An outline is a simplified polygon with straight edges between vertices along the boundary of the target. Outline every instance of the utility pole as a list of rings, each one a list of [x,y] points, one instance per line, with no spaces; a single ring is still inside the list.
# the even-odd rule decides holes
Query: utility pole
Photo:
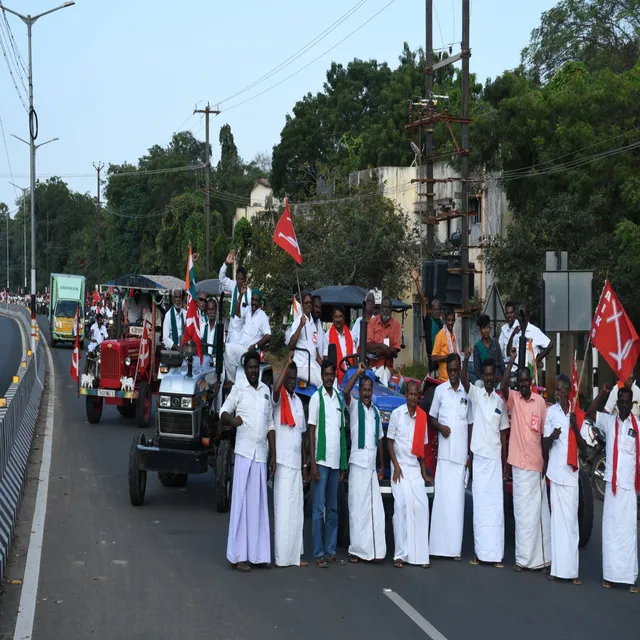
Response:
[[[94,162],[93,165],[97,173],[97,202],[96,200],[98,224],[97,237],[97,265],[98,263],[97,276],[98,284],[101,284],[101,246],[100,242],[101,232],[101,181],[100,176],[101,172],[104,167],[104,163],[98,163],[97,166]]]
[[[201,110],[195,109],[193,113],[201,113],[205,114],[206,161],[205,164],[205,209],[206,223],[205,227],[206,239],[206,263],[205,267],[206,273],[206,278],[209,279],[210,275],[210,160],[211,156],[210,139],[210,133],[209,118],[210,114],[219,115],[220,111],[211,109],[208,102],[206,108]]]
[[[433,66],[433,0],[426,0],[426,39],[425,58],[426,98],[428,105],[428,114],[433,115]],[[433,156],[433,136],[434,130],[433,123],[426,125],[425,136],[425,163],[423,173],[427,190],[426,199],[427,217],[432,219],[435,213],[434,209]],[[433,260],[434,238],[435,228],[433,223],[427,223],[427,255],[429,260]]]
[[[27,188],[20,187],[11,182],[10,184],[15,187],[19,189],[23,192],[23,259],[24,265],[23,269],[24,281],[24,289],[26,292],[27,286],[27,258],[26,225],[26,193],[29,189]]]
[[[10,218],[8,207],[7,209],[6,240],[6,253],[7,257],[6,262],[7,266],[6,283],[7,292],[10,288],[9,269],[9,216]]]

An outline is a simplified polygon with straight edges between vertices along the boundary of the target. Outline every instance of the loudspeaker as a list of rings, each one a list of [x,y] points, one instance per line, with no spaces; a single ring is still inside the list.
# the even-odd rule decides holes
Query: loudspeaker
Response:
[[[443,304],[445,303],[447,288],[447,283],[448,275],[447,271],[449,266],[448,261],[444,260],[437,260],[423,263],[422,274],[422,289],[428,300],[430,305],[433,299],[437,299]]]

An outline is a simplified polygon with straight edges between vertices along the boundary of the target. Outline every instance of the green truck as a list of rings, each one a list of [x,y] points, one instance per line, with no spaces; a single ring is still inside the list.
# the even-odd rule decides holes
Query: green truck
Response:
[[[84,314],[86,279],[84,276],[52,273],[50,277],[50,298],[49,315],[50,343],[53,348],[59,342],[67,342],[75,340],[74,325],[76,310],[79,305],[79,323],[80,347],[84,344]]]

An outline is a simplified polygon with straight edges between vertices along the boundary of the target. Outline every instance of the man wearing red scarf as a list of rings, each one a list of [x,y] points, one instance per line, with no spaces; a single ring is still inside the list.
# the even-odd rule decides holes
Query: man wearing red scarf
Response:
[[[579,500],[578,461],[577,456],[570,462],[570,442],[574,439],[578,447],[572,450],[577,454],[578,448],[581,452],[586,453],[586,443],[582,437],[569,401],[571,383],[567,375],[559,375],[556,379],[555,397],[557,402],[547,412],[544,428],[543,447],[548,457],[547,476],[550,483],[551,521],[551,570],[550,577],[571,580],[576,584],[581,584],[579,577],[579,529],[578,512]]]
[[[344,322],[344,307],[338,306],[333,309],[333,323],[328,332],[328,338],[327,351],[324,355],[328,355],[328,345],[333,343],[336,347],[337,357],[337,373],[338,387],[341,387],[344,372],[340,366],[342,359],[347,356],[355,353],[354,341],[351,332]]]
[[[632,390],[623,386],[618,391],[618,416],[597,412],[598,407],[610,389],[605,385],[588,410],[586,415],[596,420],[596,426],[605,432],[606,440],[605,497],[604,501],[602,541],[603,545],[603,587],[610,588],[616,583],[630,585],[629,589],[630,593],[640,593],[640,589],[635,584],[638,576],[637,509],[637,497],[640,493],[640,452],[638,422],[631,412],[633,397]]]

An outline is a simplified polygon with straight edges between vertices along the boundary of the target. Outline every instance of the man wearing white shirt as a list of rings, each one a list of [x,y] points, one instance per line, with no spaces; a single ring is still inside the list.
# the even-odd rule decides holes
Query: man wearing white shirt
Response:
[[[434,498],[430,536],[430,553],[436,556],[451,557],[458,562],[461,558],[465,500],[465,471],[470,466],[469,451],[469,433],[470,429],[469,400],[460,379],[460,358],[457,353],[450,353],[446,359],[448,380],[436,388],[430,411],[433,426],[438,432],[438,458],[435,475]]]
[[[277,567],[296,566],[307,566],[307,562],[301,560],[303,549],[304,506],[303,487],[307,474],[302,438],[307,429],[302,402],[295,392],[297,372],[291,352],[273,389],[273,418],[276,446],[276,470],[273,489],[274,513],[274,543],[275,563]]]
[[[462,373],[462,382],[471,402],[471,420],[473,424],[471,442],[473,481],[472,486],[473,508],[474,556],[470,563],[477,566],[480,562],[492,563],[499,568],[503,568],[504,544],[505,537],[503,491],[504,463],[506,459],[506,431],[509,427],[507,410],[503,400],[495,391],[495,362],[491,359],[485,359],[482,364],[482,378],[483,386],[470,385],[468,378],[468,357],[470,350],[467,350]]]
[[[210,356],[212,363],[215,357],[217,341],[217,325],[216,321],[217,311],[217,304],[214,298],[207,300],[205,320],[200,326],[200,333],[204,355]]]
[[[262,303],[262,293],[257,289],[253,289],[251,293],[251,307],[249,312],[245,314],[244,325],[241,333],[234,343],[226,345],[224,359],[226,375],[228,380],[235,382],[237,370],[241,363],[241,358],[244,352],[248,350],[259,351],[270,341],[271,333],[268,317],[261,307]],[[236,318],[241,312],[241,301],[247,284],[243,282],[236,304],[235,310]]]
[[[358,369],[346,384],[344,394],[350,417],[351,447],[349,462],[349,486],[348,497],[350,544],[349,548],[350,562],[357,563],[361,560],[370,561],[378,561],[384,559],[386,555],[385,526],[385,514],[379,484],[383,477],[383,458],[382,441],[383,435],[379,410],[372,404],[373,388],[373,380],[366,375],[366,366],[361,362]],[[354,399],[351,394],[359,376],[360,380],[358,392],[360,398]],[[378,461],[376,466],[376,453]]]
[[[510,355],[507,349],[508,348],[509,340],[515,328],[520,326],[516,316],[516,304],[510,300],[504,305],[506,319],[507,323],[502,326],[498,341],[501,350],[505,366],[510,360]],[[513,370],[513,374],[517,374],[517,363]]]
[[[314,481],[312,523],[313,553],[318,568],[326,568],[328,561],[344,566],[345,560],[336,555],[338,523],[338,485],[343,479],[343,474],[347,467],[346,439],[343,402],[338,392],[334,387],[335,375],[335,366],[330,360],[324,360],[321,369],[322,385],[311,397],[308,408],[308,425],[311,457],[310,461],[311,477]]]
[[[637,496],[640,492],[640,435],[636,418],[631,412],[632,402],[632,390],[624,386],[618,390],[618,416],[597,412],[597,408],[610,389],[605,385],[587,411],[587,416],[596,420],[596,426],[605,432],[606,442],[605,492],[602,527],[603,561],[603,587],[611,589],[614,583],[628,584],[630,593],[640,593],[640,589],[635,584],[638,577],[638,547]]]
[[[537,372],[544,370],[544,361],[551,349],[553,345],[552,341],[537,327],[529,322],[529,311],[527,305],[521,305],[518,314],[519,326],[515,327],[512,333],[507,346],[507,350],[510,354],[512,345],[516,350],[516,359],[514,364],[519,366],[521,355],[521,350],[525,350],[524,366],[529,367],[534,384],[538,383],[536,376]]]
[[[578,476],[579,464],[577,451],[586,453],[586,444],[577,425],[575,415],[570,410],[569,398],[571,383],[567,375],[559,375],[556,379],[556,387],[555,391],[556,403],[547,412],[544,428],[543,447],[549,457],[546,475],[550,483],[551,525],[551,568],[550,577],[571,580],[577,585],[581,584],[579,577],[579,523],[578,519],[579,497],[579,481]],[[569,465],[570,439],[575,439],[574,459]]]
[[[324,354],[325,335],[321,325],[314,318],[314,313],[313,309],[314,299],[310,293],[306,292],[302,294],[302,313],[293,323],[291,329],[291,337],[288,344],[289,349],[294,351],[294,360],[297,366],[299,378],[318,388],[322,386],[321,368],[322,358]]]
[[[417,404],[419,389],[417,382],[413,380],[407,383],[406,392],[407,403],[395,409],[391,415],[387,432],[387,448],[390,458],[392,478],[391,486],[394,503],[393,526],[395,547],[394,552],[394,567],[403,568],[405,563],[428,568],[430,563],[429,550],[429,505],[426,486],[429,480],[426,472],[424,458],[424,448],[428,440],[427,415]]]
[[[220,269],[219,274],[220,287],[228,294],[231,295],[231,308],[226,343],[230,344],[241,341],[245,315],[249,311],[250,307],[252,294],[247,284],[247,273],[245,268],[241,266],[236,269],[236,281],[227,277],[227,269],[233,265],[235,258],[235,252],[232,250],[228,255],[225,262]],[[240,302],[241,314],[235,315],[235,309],[239,297]]]
[[[91,341],[88,347],[88,350],[91,354],[108,336],[106,328],[103,323],[103,316],[99,313],[96,317],[96,321],[92,325],[90,330],[91,336]]]
[[[632,393],[632,406],[631,413],[635,416],[636,420],[640,420],[640,388],[634,383],[634,376],[632,373],[625,381],[614,386],[610,393],[605,406],[604,411],[609,414],[613,415],[617,415],[618,413],[617,405],[619,388],[624,387],[631,389]]]
[[[166,313],[163,324],[163,345],[166,350],[179,350],[184,332],[186,318],[186,314],[182,306],[182,297],[183,293],[181,289],[174,289],[172,293],[172,298],[173,304],[168,313]]]
[[[250,564],[270,567],[271,557],[267,489],[267,464],[268,448],[271,448],[271,474],[275,472],[276,457],[275,440],[270,390],[264,383],[259,382],[260,355],[252,350],[244,355],[243,364],[245,375],[232,389],[221,409],[221,421],[236,430],[233,484],[227,551],[227,558],[233,567],[243,572],[251,571]]]

